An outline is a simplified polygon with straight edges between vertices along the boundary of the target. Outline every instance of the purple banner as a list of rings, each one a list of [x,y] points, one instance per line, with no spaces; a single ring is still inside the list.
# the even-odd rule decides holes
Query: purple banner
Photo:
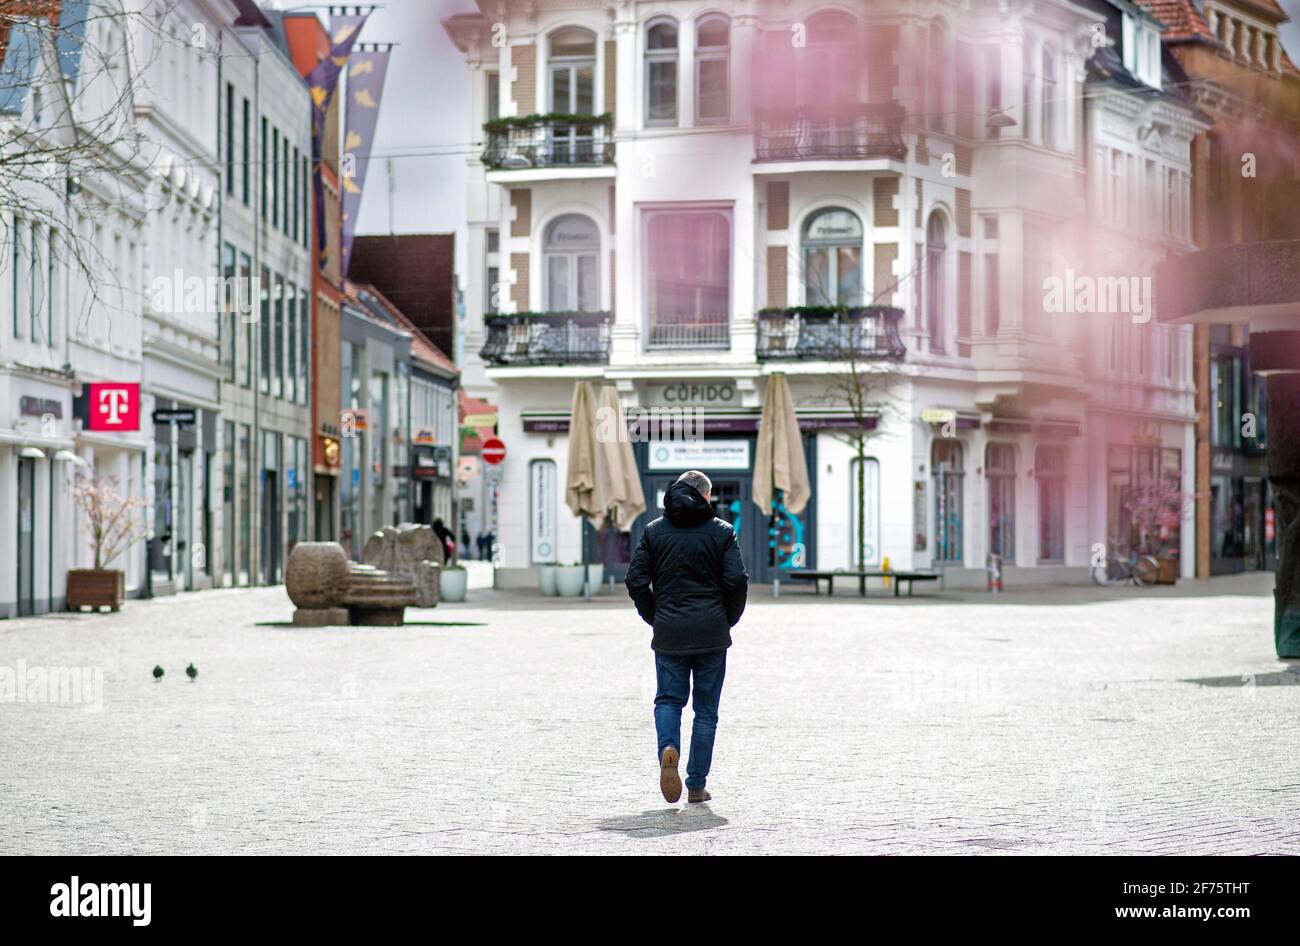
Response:
[[[324,216],[324,189],[321,174],[322,151],[327,114],[343,67],[347,64],[352,50],[369,13],[362,15],[333,16],[330,23],[331,47],[328,55],[315,66],[306,78],[312,101],[313,179],[314,197],[318,211],[316,215],[316,228],[318,259],[318,267],[324,268],[327,249],[327,235]]]
[[[347,97],[344,121],[345,130],[341,179],[342,199],[342,214],[341,271],[346,277],[352,244],[360,208],[367,171],[390,54],[389,50],[364,50],[354,54],[349,62],[347,77]]]

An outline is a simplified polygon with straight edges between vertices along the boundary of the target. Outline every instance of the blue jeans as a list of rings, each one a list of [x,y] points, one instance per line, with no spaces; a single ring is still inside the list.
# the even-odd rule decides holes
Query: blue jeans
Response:
[[[656,653],[657,692],[654,713],[658,744],[658,760],[666,747],[671,746],[680,751],[681,712],[691,694],[691,677],[694,677],[692,704],[694,715],[686,782],[687,789],[704,789],[711,764],[718,717],[718,710],[726,666],[726,650],[690,655],[668,655]]]

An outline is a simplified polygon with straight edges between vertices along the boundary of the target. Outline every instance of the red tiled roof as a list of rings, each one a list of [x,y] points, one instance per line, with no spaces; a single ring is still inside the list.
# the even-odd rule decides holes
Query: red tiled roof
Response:
[[[1168,30],[1161,37],[1166,40],[1196,38],[1202,38],[1217,42],[1217,37],[1210,29],[1191,0],[1137,0],[1138,4],[1164,23]]]
[[[455,376],[459,375],[459,369],[450,358],[446,355],[399,309],[378,290],[372,285],[345,280],[344,286],[347,294],[359,302],[358,291],[363,291],[372,297],[400,327],[411,335],[411,355]]]

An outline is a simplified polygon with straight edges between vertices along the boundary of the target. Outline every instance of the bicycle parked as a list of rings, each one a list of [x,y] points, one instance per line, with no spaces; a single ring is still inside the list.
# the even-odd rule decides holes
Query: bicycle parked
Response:
[[[1123,584],[1131,584],[1141,587],[1146,587],[1157,583],[1159,576],[1159,562],[1155,557],[1145,554],[1139,554],[1136,549],[1130,548],[1125,556],[1119,553],[1113,544],[1108,551],[1105,563],[1093,565],[1091,569],[1092,580],[1099,586],[1109,586]]]

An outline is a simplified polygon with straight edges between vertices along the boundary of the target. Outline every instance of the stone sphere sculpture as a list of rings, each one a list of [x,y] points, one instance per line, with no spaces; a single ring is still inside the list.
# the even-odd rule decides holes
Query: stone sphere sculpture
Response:
[[[300,609],[320,609],[340,606],[347,591],[350,572],[348,559],[341,545],[334,542],[298,542],[288,558],[285,571],[286,590],[292,602]]]

